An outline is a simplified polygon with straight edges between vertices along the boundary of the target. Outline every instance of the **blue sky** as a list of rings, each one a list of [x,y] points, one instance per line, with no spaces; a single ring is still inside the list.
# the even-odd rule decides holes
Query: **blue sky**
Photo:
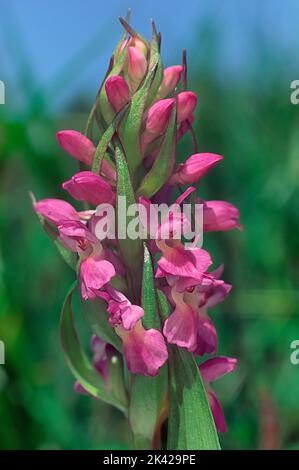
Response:
[[[182,47],[190,48],[198,40],[194,54],[201,56],[211,47],[210,40],[217,36],[220,42],[217,46],[217,65],[222,74],[237,74],[246,72],[256,53],[259,35],[266,39],[281,66],[290,69],[290,79],[299,78],[293,75],[299,66],[298,54],[299,46],[298,32],[299,14],[299,2],[295,0],[169,0],[132,0],[128,1],[112,0],[105,1],[95,0],[13,0],[0,0],[1,11],[0,24],[0,50],[2,65],[0,72],[0,79],[8,78],[17,85],[21,70],[27,69],[27,82],[36,87],[62,90],[65,82],[64,96],[71,96],[84,90],[86,94],[94,94],[100,79],[103,75],[113,47],[122,31],[117,19],[118,15],[125,15],[128,5],[133,9],[132,23],[134,27],[146,35],[150,34],[150,18],[154,18],[163,34],[163,53],[166,64],[180,61]],[[203,33],[207,25],[214,32],[211,38]]]

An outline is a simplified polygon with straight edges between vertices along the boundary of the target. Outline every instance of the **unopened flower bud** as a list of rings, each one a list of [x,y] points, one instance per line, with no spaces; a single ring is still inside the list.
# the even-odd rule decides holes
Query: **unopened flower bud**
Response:
[[[148,112],[146,120],[145,130],[142,137],[142,147],[143,149],[151,142],[161,135],[165,130],[169,121],[173,107],[175,103],[175,99],[171,98],[157,101],[156,103],[152,105]]]
[[[177,99],[177,120],[178,124],[179,124],[186,119],[190,117],[193,113],[195,109],[197,102],[197,98],[196,94],[190,91],[186,91],[178,94]]]
[[[135,47],[128,47],[128,73],[130,81],[132,91],[136,91],[144,77],[146,73],[147,69],[147,63],[146,59],[142,53]]]
[[[105,82],[105,88],[107,95],[108,100],[115,111],[117,112],[125,106],[130,100],[130,96],[128,84],[126,82],[121,76],[112,76]]]
[[[172,66],[165,69],[163,75],[163,79],[158,91],[158,97],[160,98],[164,98],[172,92],[173,92],[180,80],[183,68],[182,66]]]

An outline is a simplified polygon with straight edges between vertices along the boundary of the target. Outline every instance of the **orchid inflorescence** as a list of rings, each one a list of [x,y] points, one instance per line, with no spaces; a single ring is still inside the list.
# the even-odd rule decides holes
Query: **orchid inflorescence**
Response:
[[[64,306],[62,322],[62,340],[71,368],[77,379],[75,387],[78,392],[87,393],[117,406],[128,415],[133,433],[148,437],[140,445],[163,446],[162,425],[168,418],[168,433],[173,435],[175,418],[181,433],[183,423],[179,410],[188,405],[184,389],[187,385],[177,372],[180,366],[182,375],[190,372],[192,379],[188,387],[196,387],[206,409],[208,399],[218,432],[225,432],[226,426],[223,412],[216,396],[210,386],[210,382],[233,370],[237,363],[236,359],[216,355],[218,347],[216,327],[207,312],[226,298],[232,286],[221,280],[223,265],[211,271],[212,260],[209,253],[194,243],[192,247],[185,246],[183,240],[175,236],[176,230],[185,221],[171,212],[160,224],[155,241],[125,238],[101,239],[97,237],[96,227],[101,218],[96,209],[100,204],[117,206],[119,197],[125,197],[129,205],[138,202],[148,212],[154,203],[172,204],[174,198],[179,206],[183,201],[200,202],[203,210],[203,231],[225,231],[240,227],[238,209],[225,201],[204,201],[196,195],[196,186],[203,176],[222,160],[222,156],[210,153],[198,153],[192,126],[198,98],[194,92],[186,90],[187,78],[186,57],[183,53],[183,64],[163,68],[160,52],[161,38],[154,25],[151,44],[133,30],[125,20],[121,19],[125,32],[112,57],[106,77],[99,91],[84,134],[74,130],[63,130],[57,133],[58,142],[65,151],[80,162],[80,171],[62,185],[72,198],[85,204],[79,211],[68,202],[56,199],[34,200],[34,209],[64,258],[76,269],[83,308],[92,312],[92,340],[93,362],[86,366],[88,359],[68,349],[72,347],[79,350],[80,344],[72,340],[73,328],[69,314],[72,290]],[[156,406],[152,425],[138,422],[141,414],[136,408],[136,400],[141,389]],[[176,146],[188,132],[195,146],[195,152],[181,164],[176,163]],[[205,425],[211,430],[214,424],[207,424],[211,411],[199,409],[199,423],[206,417]],[[206,354],[213,356],[198,365],[195,359]],[[184,443],[177,437],[177,448],[188,448],[192,444]],[[165,225],[171,227],[171,237],[163,238]],[[199,446],[208,446],[204,437],[198,437]],[[115,381],[115,364],[121,364]],[[175,438],[168,437],[168,444],[174,446]],[[130,224],[132,217],[128,215],[125,223]],[[96,126],[100,139],[94,136]],[[201,390],[202,380],[207,391]]]

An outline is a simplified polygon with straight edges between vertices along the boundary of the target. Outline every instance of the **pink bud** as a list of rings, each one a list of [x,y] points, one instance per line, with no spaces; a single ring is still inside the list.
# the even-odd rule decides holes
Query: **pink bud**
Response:
[[[105,82],[105,89],[107,94],[108,100],[116,112],[117,112],[121,109],[130,101],[130,97],[129,88],[125,80],[120,76],[112,76]]]
[[[66,220],[79,221],[80,219],[79,215],[75,209],[67,202],[62,200],[56,199],[44,199],[37,202],[34,206],[34,210],[43,217],[55,225],[58,226],[62,220]]]
[[[173,107],[175,103],[175,99],[171,98],[158,101],[150,107],[146,119],[145,130],[142,136],[142,148],[145,149],[147,145],[161,135],[165,130],[169,121]]]
[[[61,130],[56,135],[57,139],[60,145],[65,151],[78,160],[88,165],[92,164],[93,157],[96,149],[92,141],[85,136],[79,132],[74,130]]]
[[[114,203],[115,199],[115,195],[110,185],[100,176],[90,171],[84,171],[76,174],[69,180],[63,183],[63,188],[69,192],[71,196],[80,201],[85,201],[91,204],[96,206],[102,203]]]
[[[239,222],[239,211],[236,207],[229,203],[225,201],[205,201],[203,204],[203,229],[205,232],[212,231],[227,231],[236,228],[243,229]]]
[[[128,47],[128,57],[129,61],[128,68],[128,73],[132,90],[136,92],[136,90],[143,79],[146,73],[147,69],[147,63],[146,59],[142,53],[135,47]]]
[[[178,124],[179,124],[186,119],[190,117],[193,113],[195,109],[197,102],[197,98],[196,94],[190,91],[184,91],[186,92],[182,92],[177,95],[177,120]]]
[[[132,37],[129,42],[129,46],[132,46],[136,48],[145,56],[147,55],[148,51],[148,46],[145,41],[142,40],[137,37]]]
[[[185,163],[179,166],[177,171],[172,177],[170,181],[171,185],[177,182],[180,184],[188,184],[196,182],[201,178],[223,158],[222,156],[216,154],[208,153],[198,153],[191,156],[187,159]]]
[[[158,91],[158,96],[159,98],[163,98],[170,94],[176,87],[181,77],[182,72],[183,68],[182,66],[173,66],[169,67],[164,70],[163,79]]]

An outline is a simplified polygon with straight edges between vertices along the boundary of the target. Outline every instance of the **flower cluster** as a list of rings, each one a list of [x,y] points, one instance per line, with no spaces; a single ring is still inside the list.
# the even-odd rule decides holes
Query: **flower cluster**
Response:
[[[146,328],[143,323],[144,311],[141,300],[140,273],[143,258],[130,260],[135,255],[118,240],[99,240],[96,235],[96,226],[99,220],[96,208],[99,204],[117,205],[121,180],[121,166],[116,156],[117,147],[123,152],[135,200],[147,208],[157,201],[170,204],[175,192],[182,192],[176,201],[179,205],[195,191],[201,178],[223,159],[222,155],[195,152],[181,164],[174,162],[177,143],[188,133],[193,134],[194,114],[198,101],[195,93],[186,89],[186,62],[163,69],[159,51],[160,40],[154,29],[153,40],[151,45],[127,26],[128,33],[115,50],[108,73],[101,87],[90,121],[97,122],[101,137],[96,144],[89,127],[85,135],[73,129],[57,132],[58,143],[66,152],[80,162],[80,170],[61,186],[72,198],[85,204],[82,210],[77,210],[68,202],[56,199],[44,199],[34,203],[34,209],[52,228],[60,244],[77,255],[78,280],[83,301],[92,301],[99,298],[106,302],[109,323],[122,341],[124,357],[129,371],[135,374],[155,376],[168,359],[168,344],[184,348],[194,355],[216,354],[218,346],[216,327],[207,312],[227,297],[232,287],[221,279],[223,267],[211,270],[212,260],[208,252],[194,245],[190,248],[175,236],[176,228],[184,222],[173,214],[161,223],[154,243],[148,243],[154,266],[156,287],[163,291],[171,307],[171,312],[161,328]],[[203,232],[232,230],[239,227],[239,212],[233,205],[223,201],[205,201],[198,199],[203,205]],[[225,422],[220,405],[208,383],[234,369],[237,360],[224,357],[213,357],[199,366],[207,391],[217,428],[221,432],[225,431]],[[110,346],[93,336],[92,345],[95,356],[94,367],[106,382],[110,380],[106,365]],[[164,225],[172,225],[171,238],[162,238]],[[78,382],[75,389],[84,391]]]

